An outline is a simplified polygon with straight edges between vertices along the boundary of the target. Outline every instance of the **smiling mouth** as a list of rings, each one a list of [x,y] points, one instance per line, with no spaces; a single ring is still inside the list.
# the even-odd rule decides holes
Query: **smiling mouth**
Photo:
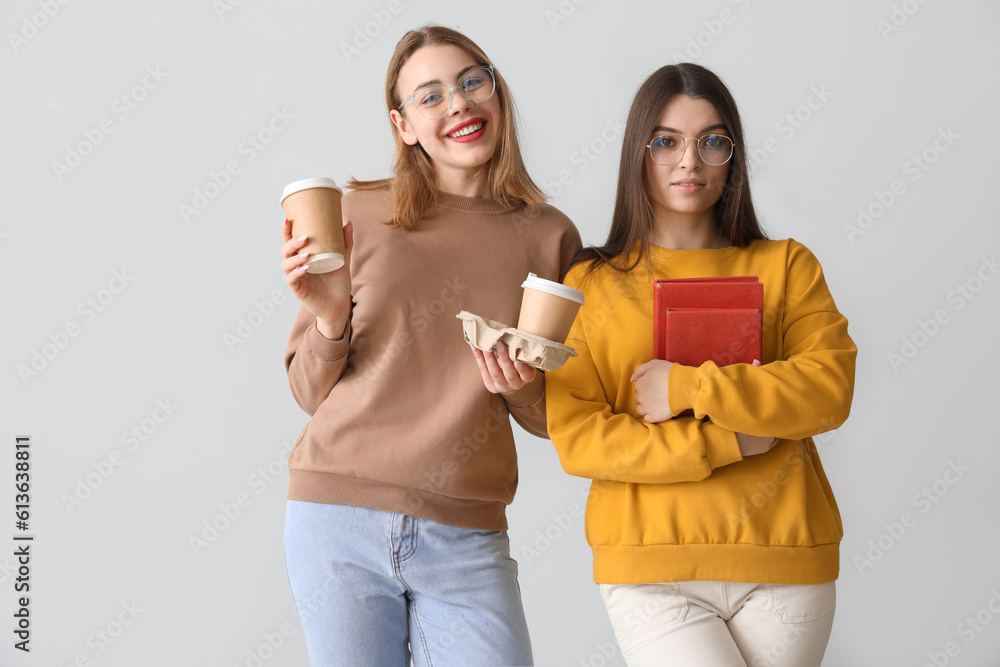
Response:
[[[459,138],[473,133],[481,129],[485,124],[484,120],[467,126],[453,133],[445,135],[450,138]]]

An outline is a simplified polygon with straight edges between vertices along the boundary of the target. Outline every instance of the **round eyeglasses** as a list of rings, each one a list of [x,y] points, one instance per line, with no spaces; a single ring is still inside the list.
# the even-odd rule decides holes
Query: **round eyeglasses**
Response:
[[[697,138],[687,138],[674,134],[658,135],[647,146],[653,161],[661,165],[672,165],[678,163],[685,153],[688,140],[696,141],[697,151],[702,161],[709,165],[717,166],[727,163],[733,155],[733,141],[727,136],[720,134],[710,133]]]
[[[494,65],[490,64],[472,69],[463,74],[458,84],[450,86],[442,84],[433,84],[421,87],[405,99],[399,106],[399,110],[412,99],[419,113],[426,118],[433,120],[443,118],[451,110],[453,102],[453,89],[458,88],[462,96],[469,102],[473,104],[479,104],[487,101],[492,97],[495,91]]]

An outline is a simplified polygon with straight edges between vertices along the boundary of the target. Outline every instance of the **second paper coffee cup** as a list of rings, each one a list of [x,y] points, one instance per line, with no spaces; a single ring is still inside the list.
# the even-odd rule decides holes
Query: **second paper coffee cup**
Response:
[[[559,283],[540,278],[530,272],[527,279],[521,284],[524,289],[517,329],[524,331],[561,344],[565,342],[579,309],[584,304],[584,296],[582,292]]]
[[[291,223],[292,237],[307,235],[308,239],[302,250],[310,253],[307,265],[307,273],[326,273],[342,267],[345,262],[345,248],[341,207],[342,191],[332,179],[315,177],[296,181],[284,187],[280,203]]]

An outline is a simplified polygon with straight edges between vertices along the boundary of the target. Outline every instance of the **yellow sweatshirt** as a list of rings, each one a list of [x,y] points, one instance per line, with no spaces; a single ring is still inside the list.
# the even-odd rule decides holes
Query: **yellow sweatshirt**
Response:
[[[802,584],[821,583],[837,579],[843,523],[811,436],[839,427],[848,418],[853,392],[856,348],[828,290],[819,262],[805,246],[790,239],[754,241],[746,248],[678,250],[651,247],[652,276],[640,265],[625,275],[603,265],[583,281],[585,263],[574,266],[563,282],[585,292],[585,300],[567,341],[580,355],[546,376],[547,426],[566,473],[593,479],[586,511],[586,536],[593,550],[595,582],[616,584],[702,580]],[[637,415],[631,375],[637,366],[653,358],[652,279],[756,275],[764,285],[762,365],[736,364],[719,368],[711,361],[697,368],[674,364],[667,379],[671,413],[692,409],[695,414],[649,424]],[[742,458],[735,432],[782,438],[770,452]]]

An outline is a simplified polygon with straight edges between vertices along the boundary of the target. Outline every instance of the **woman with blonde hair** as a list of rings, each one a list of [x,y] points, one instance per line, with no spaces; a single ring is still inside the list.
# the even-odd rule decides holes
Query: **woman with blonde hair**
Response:
[[[352,182],[343,202],[347,265],[329,274],[306,274],[303,237],[293,238],[285,221],[282,269],[300,306],[285,358],[292,394],[311,418],[291,452],[285,539],[287,573],[313,665],[409,665],[463,665],[531,665],[531,649],[517,581],[517,564],[510,558],[505,509],[515,495],[517,467],[510,417],[536,436],[547,437],[543,374],[512,360],[501,346],[495,353],[470,352],[455,314],[464,309],[507,324],[517,322],[522,282],[529,272],[558,281],[582,243],[575,226],[550,205],[527,173],[520,154],[513,101],[501,74],[477,45],[457,31],[433,25],[406,33],[395,49],[386,77],[386,101],[396,143],[394,174],[386,180]]]

